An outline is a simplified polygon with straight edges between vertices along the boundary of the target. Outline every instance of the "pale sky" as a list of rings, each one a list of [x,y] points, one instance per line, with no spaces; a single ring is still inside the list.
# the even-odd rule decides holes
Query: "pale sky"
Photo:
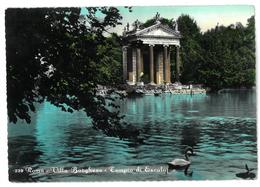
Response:
[[[132,8],[133,12],[128,12],[127,8],[121,7],[116,7],[120,10],[120,14],[124,17],[122,21],[123,25],[118,26],[114,29],[110,30],[111,32],[115,32],[121,35],[124,27],[128,21],[130,25],[137,19],[142,22],[144,22],[149,19],[153,18],[158,11],[162,17],[170,19],[172,18],[176,19],[182,14],[187,14],[196,21],[202,32],[204,32],[210,28],[214,28],[217,24],[226,26],[231,24],[235,24],[237,22],[241,22],[245,26],[248,18],[255,14],[254,6],[248,5],[221,5],[217,6],[136,6]]]

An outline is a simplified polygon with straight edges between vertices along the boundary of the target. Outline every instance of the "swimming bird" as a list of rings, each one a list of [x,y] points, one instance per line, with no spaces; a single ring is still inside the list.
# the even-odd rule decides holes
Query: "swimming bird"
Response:
[[[236,176],[243,179],[249,179],[247,178],[251,179],[254,179],[256,175],[254,174],[256,173],[250,172],[255,169],[249,169],[247,164],[245,164],[245,168],[247,171],[246,172],[238,173],[237,172]]]
[[[190,147],[189,147],[185,149],[185,159],[178,159],[180,158],[175,159],[170,162],[167,163],[169,167],[169,168],[178,169],[186,168],[187,166],[191,164],[191,160],[190,162],[189,157],[191,155],[193,155],[193,149]]]

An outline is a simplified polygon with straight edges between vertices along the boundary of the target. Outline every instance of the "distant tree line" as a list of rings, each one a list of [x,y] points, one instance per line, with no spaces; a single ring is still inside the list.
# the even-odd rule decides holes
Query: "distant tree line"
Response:
[[[186,15],[183,15],[178,18],[179,28],[183,36],[181,43],[182,71],[181,81],[185,82],[202,83],[213,90],[216,90],[224,88],[234,88],[247,87],[249,88],[255,85],[255,20],[253,16],[249,18],[246,26],[244,26],[240,23],[233,24],[226,27],[217,25],[216,27],[202,34],[195,21]]]

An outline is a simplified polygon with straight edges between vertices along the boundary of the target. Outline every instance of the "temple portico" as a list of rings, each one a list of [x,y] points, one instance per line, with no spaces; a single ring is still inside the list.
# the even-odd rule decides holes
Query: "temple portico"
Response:
[[[124,80],[131,84],[135,84],[144,80],[149,83],[154,84],[158,84],[171,83],[171,63],[170,65],[171,56],[170,52],[175,49],[176,58],[175,56],[176,69],[174,70],[176,79],[175,81],[179,82],[180,67],[179,52],[180,44],[180,40],[181,36],[178,30],[178,26],[176,22],[174,22],[173,29],[166,25],[161,23],[159,14],[157,13],[154,24],[148,27],[144,28],[141,23],[137,20],[134,24],[133,30],[129,31],[129,23],[126,27],[123,34],[125,42],[125,44],[123,47],[123,76]]]

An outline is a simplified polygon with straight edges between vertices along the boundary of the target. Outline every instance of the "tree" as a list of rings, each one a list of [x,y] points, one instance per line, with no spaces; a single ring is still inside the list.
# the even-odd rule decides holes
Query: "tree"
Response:
[[[109,37],[105,38],[106,45],[102,45],[102,49],[105,54],[111,54],[106,56],[109,57],[105,62],[106,63],[102,63],[100,67],[102,71],[101,75],[104,79],[104,82],[99,84],[106,85],[110,85],[114,87],[116,87],[121,84],[123,83],[123,79],[122,54],[122,37],[118,36],[116,33],[112,33]]]
[[[110,110],[109,107],[117,107],[114,103],[115,98],[109,97],[104,98],[96,95],[97,87],[98,84],[112,84],[116,81],[113,76],[106,72],[108,64],[119,60],[114,57],[112,47],[113,43],[104,37],[104,33],[106,33],[108,28],[117,26],[122,18],[118,10],[114,7],[88,7],[86,16],[81,15],[81,9],[77,8],[39,9],[6,9],[6,40],[7,62],[7,96],[9,121],[15,123],[18,118],[23,119],[30,123],[29,111],[35,111],[34,102],[42,102],[45,100],[62,109],[63,111],[72,112],[76,110],[84,110],[86,114],[92,118],[94,128],[103,131],[106,135],[117,136],[122,138],[127,135],[123,130],[122,124],[126,124],[122,121],[123,116],[120,116],[119,112]],[[96,16],[102,14],[103,20]],[[134,131],[135,136],[138,131]]]
[[[182,70],[181,82],[184,83],[191,83],[189,82],[198,83],[199,81],[199,73],[198,71],[200,67],[200,64],[203,59],[202,54],[202,50],[200,44],[201,34],[200,29],[197,24],[195,20],[193,19],[188,15],[182,15],[177,19],[178,27],[179,25],[179,30],[182,36],[181,41],[181,47],[180,54],[182,66],[181,72]]]
[[[243,86],[248,87],[252,87],[255,83],[255,56],[254,23],[254,19],[253,17],[248,20],[249,22],[246,28],[241,23],[237,23],[236,26],[232,25],[227,27],[219,26],[204,33],[200,44],[203,49],[203,53],[204,59],[201,66],[199,70],[200,78],[201,82],[210,87],[214,90],[225,88],[238,88]]]

